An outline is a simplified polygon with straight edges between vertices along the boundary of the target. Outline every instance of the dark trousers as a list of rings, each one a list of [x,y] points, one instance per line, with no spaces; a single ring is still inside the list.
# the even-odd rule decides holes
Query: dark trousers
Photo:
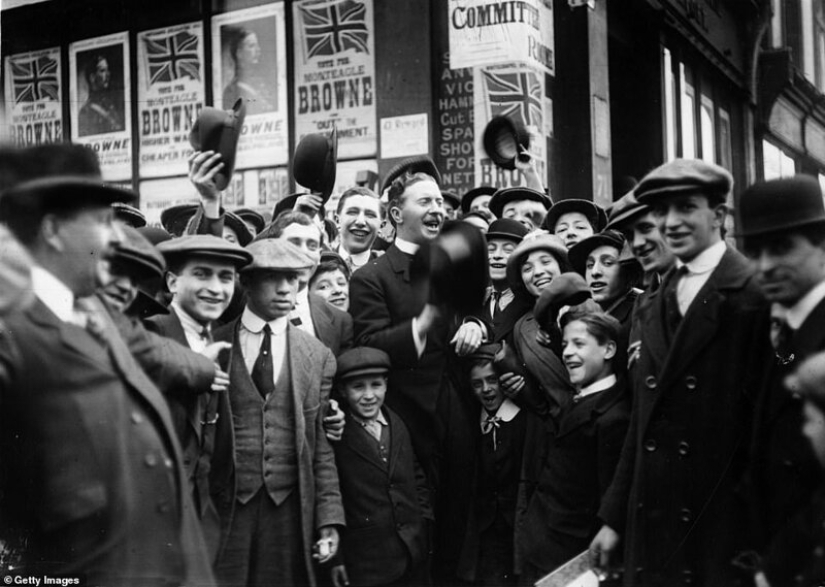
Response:
[[[236,503],[234,515],[225,547],[216,565],[216,574],[220,585],[226,587],[257,586],[265,587],[310,585],[304,556],[300,502],[298,491],[294,490],[283,503],[277,507],[263,488],[246,504]]]

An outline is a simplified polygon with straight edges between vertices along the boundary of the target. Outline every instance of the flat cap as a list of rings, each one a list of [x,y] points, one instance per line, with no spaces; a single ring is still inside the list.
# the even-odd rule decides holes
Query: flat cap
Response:
[[[605,230],[605,231],[592,235],[575,244],[568,252],[569,261],[573,269],[581,275],[585,274],[587,259],[588,255],[594,250],[602,246],[610,246],[616,248],[620,256],[624,248],[626,240],[620,232],[613,230]]]
[[[442,196],[444,200],[451,203],[454,210],[460,209],[461,202],[461,198],[455,193],[451,191],[442,190]]]
[[[300,248],[284,239],[277,239],[268,238],[254,241],[245,248],[252,256],[252,262],[242,270],[246,271],[259,270],[284,271],[298,271],[315,266],[316,261]]]
[[[530,253],[540,250],[545,250],[551,253],[558,263],[563,273],[569,266],[568,251],[560,239],[556,235],[543,234],[522,241],[511,254],[508,260],[506,271],[508,281],[514,292],[526,292],[521,275],[521,267]]]
[[[468,190],[464,195],[461,201],[461,206],[462,210],[465,214],[469,213],[473,200],[481,196],[492,196],[497,190],[497,188],[488,186],[480,186]]]
[[[468,360],[488,360],[492,361],[501,349],[501,343],[488,343],[481,345],[473,352],[466,356]]]
[[[605,211],[600,207],[591,201],[579,198],[568,198],[557,202],[551,207],[542,224],[542,228],[551,233],[555,233],[555,226],[560,217],[565,214],[575,212],[580,213],[586,217],[590,223],[594,232],[601,232],[607,223],[607,219]]]
[[[252,253],[239,245],[212,235],[196,234],[194,235],[187,235],[169,240],[157,245],[158,250],[162,253],[168,262],[174,259],[198,256],[217,259],[230,262],[239,268],[243,268],[252,262]]]
[[[614,203],[609,216],[608,222],[604,229],[623,230],[630,222],[649,212],[650,208],[646,205],[638,201],[631,190]]]
[[[112,261],[125,265],[136,278],[162,277],[166,268],[166,264],[162,255],[153,244],[140,233],[137,229],[127,225],[122,228],[124,238],[116,245]]]
[[[700,160],[692,159],[676,159],[658,167],[646,175],[634,189],[634,194],[638,201],[648,205],[659,198],[697,193],[704,195],[712,202],[717,203],[725,201],[733,186],[733,178],[729,172],[720,166]]]
[[[541,292],[534,306],[534,316],[538,324],[543,328],[547,325],[555,322],[561,309],[565,306],[574,306],[582,303],[593,296],[585,280],[578,272],[566,272],[552,280],[550,284]]]
[[[819,183],[814,177],[800,174],[793,177],[755,183],[741,194],[737,211],[737,237],[750,237],[785,231],[805,226],[825,223],[825,207],[822,190]]]
[[[529,231],[521,222],[507,218],[502,219],[498,219],[491,223],[486,234],[487,241],[497,238],[510,240],[518,244],[522,241]]]
[[[153,226],[145,226],[137,229],[139,233],[152,243],[153,245],[157,245],[173,238],[174,237],[162,228]]]
[[[526,200],[538,202],[543,205],[546,210],[551,208],[552,204],[551,200],[544,194],[538,191],[524,187],[513,187],[500,189],[495,192],[489,203],[489,209],[497,218],[501,218],[505,206],[510,202]]]
[[[146,226],[147,222],[146,218],[140,210],[130,205],[119,202],[114,202],[112,206],[115,212],[115,218],[123,222],[127,225],[136,228],[140,228]]]
[[[385,374],[390,370],[391,366],[389,355],[385,352],[381,350],[369,347],[356,347],[341,354],[337,359],[337,371],[336,376],[338,380],[343,380],[359,376]]]
[[[381,186],[381,195],[397,179],[407,173],[413,174],[418,173],[424,173],[433,177],[437,184],[441,185],[441,179],[440,174],[433,160],[428,156],[418,156],[406,159],[395,165],[386,175]]]
[[[241,218],[244,222],[251,223],[255,228],[258,233],[262,231],[266,224],[265,220],[262,214],[250,208],[240,208],[235,210],[234,209],[234,214]]]

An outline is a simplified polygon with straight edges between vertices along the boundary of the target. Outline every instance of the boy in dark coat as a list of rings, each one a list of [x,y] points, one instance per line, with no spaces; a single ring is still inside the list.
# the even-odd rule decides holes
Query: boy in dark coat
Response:
[[[334,586],[421,585],[429,583],[427,568],[427,520],[432,520],[426,478],[415,457],[407,428],[398,416],[383,405],[387,389],[387,375],[391,367],[389,356],[383,351],[367,347],[359,347],[343,353],[338,359],[337,387],[348,412],[343,437],[334,447],[347,525],[342,542],[342,555],[331,569]]]

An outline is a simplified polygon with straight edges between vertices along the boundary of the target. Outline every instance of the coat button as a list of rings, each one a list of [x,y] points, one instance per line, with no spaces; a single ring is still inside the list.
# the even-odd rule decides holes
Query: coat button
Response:
[[[697,379],[696,377],[691,375],[686,377],[685,382],[686,388],[689,390],[694,390],[697,386]]]
[[[649,439],[645,441],[644,446],[645,450],[649,452],[654,452],[658,449],[658,445],[655,439]]]
[[[157,506],[157,511],[162,514],[165,514],[169,512],[171,508],[168,502],[160,502]]]
[[[136,425],[142,423],[143,419],[143,418],[140,413],[136,412],[132,412],[130,418],[132,423]]]
[[[151,453],[145,456],[144,461],[145,465],[150,468],[152,468],[156,466],[158,462],[158,460],[157,456]]]
[[[655,376],[651,375],[650,375],[645,378],[645,384],[647,388],[651,390],[655,390],[657,386],[657,382]]]
[[[688,442],[684,441],[681,441],[678,446],[678,453],[683,457],[688,455],[690,450],[690,446]]]
[[[163,465],[168,469],[172,469],[173,467],[173,461],[169,458],[164,458]]]
[[[684,570],[683,573],[683,582],[686,584],[692,584],[694,579],[692,570]]]
[[[642,502],[638,502],[637,504],[637,508],[638,510],[642,510],[644,507],[644,503]]]
[[[692,519],[692,512],[689,508],[684,508],[680,510],[680,520],[685,523],[689,523]]]

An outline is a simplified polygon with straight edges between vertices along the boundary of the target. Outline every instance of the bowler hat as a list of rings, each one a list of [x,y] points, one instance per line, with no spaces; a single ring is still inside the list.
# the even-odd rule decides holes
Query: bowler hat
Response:
[[[558,263],[562,272],[566,271],[569,265],[567,249],[557,236],[549,234],[542,234],[522,241],[509,257],[506,270],[507,278],[512,290],[516,292],[527,293],[521,275],[521,267],[530,253],[540,250],[545,250],[551,253]]]
[[[245,272],[256,270],[285,271],[296,272],[316,266],[316,261],[303,250],[297,246],[284,239],[277,239],[267,238],[254,241],[245,249],[252,255],[252,262],[241,270]]]
[[[822,191],[818,181],[811,176],[799,174],[791,178],[778,179],[756,183],[743,192],[739,199],[737,227],[737,237],[748,237],[772,233],[825,222],[825,208]]]
[[[610,213],[608,222],[605,229],[623,230],[630,222],[649,212],[650,208],[646,205],[639,202],[631,190],[614,203]]]
[[[505,116],[494,116],[485,128],[483,136],[483,144],[485,151],[496,166],[506,169],[512,170],[516,168],[516,159],[522,156],[522,150],[529,150],[530,136],[525,127],[518,121],[513,120]]]
[[[107,206],[116,202],[127,203],[136,200],[134,192],[108,185],[100,179],[84,176],[51,176],[19,183],[4,191],[0,197],[0,220],[11,222],[16,218],[24,215],[28,217],[44,215],[50,211],[77,209],[87,205],[98,205]]]
[[[237,267],[241,268],[249,264],[252,259],[251,253],[239,245],[213,235],[197,234],[191,234],[172,239],[159,244],[157,248],[170,263],[175,259],[185,258],[195,256],[213,258],[230,262]]]
[[[730,173],[722,167],[702,160],[688,159],[675,159],[658,167],[646,175],[639,183],[634,190],[635,196],[639,202],[649,205],[660,198],[698,193],[705,196],[713,204],[724,203],[733,186],[733,179]]]
[[[161,224],[166,231],[175,236],[181,236],[186,233],[191,234],[195,233],[198,225],[203,217],[203,210],[200,204],[192,203],[174,205],[161,213]],[[236,233],[240,245],[245,246],[253,239],[253,235],[247,226],[238,216],[231,212],[225,210],[224,215],[225,225]]]
[[[134,228],[140,228],[146,226],[147,222],[146,218],[140,210],[127,204],[119,202],[116,202],[112,204],[114,211],[115,218],[123,222],[127,225]]]
[[[536,190],[524,187],[512,187],[497,190],[490,201],[489,206],[490,211],[498,218],[502,217],[504,207],[510,202],[528,200],[537,202],[543,205],[546,210],[551,208],[552,202],[547,196]]]
[[[225,190],[230,180],[235,167],[237,146],[246,114],[246,105],[243,98],[238,98],[230,112],[211,107],[204,107],[193,125],[189,137],[190,143],[196,151],[214,151],[220,154],[224,167],[213,177],[218,190]]]
[[[324,203],[328,200],[332,192],[336,178],[337,154],[337,129],[333,128],[329,136],[325,134],[316,133],[308,134],[302,138],[296,148],[292,162],[292,171],[295,181],[315,193],[320,194]]]
[[[594,250],[602,246],[610,246],[616,248],[620,257],[625,245],[625,239],[620,232],[613,230],[605,230],[605,231],[592,235],[573,245],[568,251],[569,260],[572,267],[579,274],[584,275],[586,270],[587,256]]]
[[[470,212],[473,200],[480,196],[492,196],[498,189],[490,186],[480,186],[469,190],[465,193],[461,201],[461,208],[463,213],[466,214]]]
[[[446,304],[461,314],[468,314],[482,304],[488,281],[487,245],[484,236],[475,226],[459,221],[451,221],[444,224],[441,232],[434,240],[423,243],[416,254],[410,267],[410,278],[414,285],[428,288],[430,293],[430,302],[437,304]]]
[[[124,264],[129,268],[130,275],[140,280],[153,277],[162,277],[166,268],[166,264],[162,255],[137,229],[127,225],[122,228],[124,238],[116,245],[113,256],[113,262]]]
[[[381,194],[384,194],[385,190],[390,187],[393,181],[407,173],[413,174],[418,173],[424,173],[432,177],[440,186],[441,180],[440,174],[432,159],[428,156],[418,156],[405,159],[394,166],[390,170],[386,175],[381,186]]]
[[[505,218],[503,219],[498,219],[491,223],[486,234],[487,241],[497,238],[511,240],[517,244],[520,243],[529,231],[522,223],[512,219]]]
[[[538,324],[545,330],[551,330],[547,326],[555,323],[561,309],[565,306],[575,306],[584,302],[592,297],[591,291],[585,280],[578,272],[566,272],[553,279],[551,283],[541,292],[534,306],[534,316]]]
[[[365,375],[378,375],[388,373],[391,367],[390,356],[385,352],[376,348],[366,347],[356,347],[344,352],[336,359],[337,363],[337,368],[336,377],[339,381]]]
[[[266,223],[262,214],[250,208],[241,208],[234,210],[235,215],[236,215],[244,221],[253,225],[258,233],[264,229]]]
[[[575,212],[581,213],[587,218],[593,229],[594,233],[603,230],[607,223],[607,219],[605,211],[600,207],[591,201],[579,198],[568,198],[556,202],[548,212],[542,224],[542,228],[552,233],[555,233],[555,226],[559,218],[565,214]]]

